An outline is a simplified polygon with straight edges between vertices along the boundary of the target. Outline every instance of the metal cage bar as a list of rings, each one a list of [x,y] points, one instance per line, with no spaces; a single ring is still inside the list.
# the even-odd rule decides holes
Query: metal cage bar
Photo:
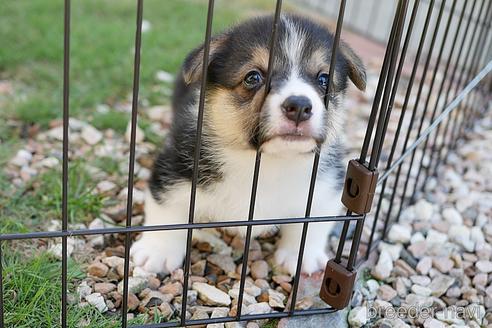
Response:
[[[443,14],[445,3],[443,0],[440,7],[439,12],[435,26],[434,31],[425,63],[420,81],[419,87],[414,105],[414,112],[416,113],[418,109],[420,100],[425,82],[432,55],[439,30],[441,21]],[[402,194],[400,200],[400,204],[397,216],[399,219],[402,209],[402,205],[405,198],[409,177],[414,156],[415,152],[412,152],[412,156],[405,181]],[[417,135],[420,135],[420,131],[422,130],[423,123],[425,116],[425,109],[421,116],[421,120],[417,131]],[[409,140],[411,132],[411,129],[409,129],[406,136],[405,140],[403,153],[405,150]],[[386,223],[384,228],[382,238],[386,238],[387,225]],[[401,170],[401,165],[396,175],[399,177]],[[394,193],[397,191],[395,181]]]
[[[214,5],[214,0],[209,0],[208,5],[206,27],[203,56],[203,60],[201,81],[199,101],[197,127],[195,147],[193,166],[193,175],[190,199],[188,224],[194,223],[196,202],[197,187],[199,176],[199,167],[201,148],[201,143],[203,124],[207,77],[209,58],[211,39]],[[189,273],[191,262],[190,256],[191,250],[193,229],[189,228],[187,232],[186,251],[184,270],[183,292],[182,296],[181,319],[181,323],[183,326],[186,319],[187,299],[189,284]]]
[[[276,5],[272,28],[272,32],[270,36],[269,55],[267,71],[264,90],[264,96],[262,102],[264,102],[270,90],[275,54],[275,48],[277,37],[278,24],[279,24],[282,5],[282,0],[277,0]],[[249,252],[252,230],[252,226],[247,227],[243,254],[241,275],[240,280],[240,286],[237,304],[237,319],[241,319],[243,298],[248,264]],[[254,215],[260,168],[261,162],[261,150],[258,148],[256,152],[253,177],[248,216],[248,221],[250,222],[254,220]]]
[[[70,0],[65,0],[64,5],[64,33],[63,68],[63,141],[62,150],[63,154],[62,161],[62,231],[66,231],[68,228],[68,186],[69,139],[69,93],[70,87],[69,83],[70,77],[70,17],[71,12],[70,5],[71,5]],[[68,264],[67,251],[67,238],[65,235],[62,239],[62,269],[61,294],[61,327],[66,328],[67,326],[67,296],[68,292],[67,287],[67,270]]]
[[[456,49],[456,45],[461,28],[467,3],[468,2],[464,1],[463,6],[459,20],[453,40],[451,45],[451,49],[446,62],[442,79],[439,88],[432,113],[430,120],[432,122],[437,112],[441,98],[444,92],[444,88],[453,56]],[[414,194],[418,188],[419,181],[422,170],[426,163],[424,163],[430,139],[426,138],[422,149],[422,153],[418,167],[417,175],[416,175],[414,183]],[[441,125],[436,127],[436,135],[439,133]],[[444,102],[443,109],[445,105],[447,100],[448,99],[444,98]],[[430,166],[430,162],[426,168],[426,172]],[[452,79],[448,83],[450,86],[452,83]],[[441,49],[444,50],[444,41]],[[455,6],[457,2],[453,2],[453,6]]]
[[[428,28],[432,14],[434,4],[434,0],[431,0],[427,13],[421,37],[419,43],[407,89],[399,120],[389,157],[387,162],[386,171],[390,168],[395,154],[399,137],[403,124],[415,77],[416,75]],[[383,198],[384,198],[387,181],[387,179],[380,177],[379,180],[384,182],[381,188],[380,195],[374,218],[368,243],[365,258],[368,259],[371,247],[374,237],[381,208]],[[416,0],[414,10],[412,13],[412,17],[410,22],[404,47],[405,50],[408,45],[410,40],[413,23],[418,11],[419,0]],[[404,62],[400,60],[400,66],[398,69],[401,74]],[[411,120],[413,123],[414,114]],[[389,221],[389,216],[385,219]],[[411,126],[407,128],[411,130]]]
[[[130,145],[129,165],[128,174],[128,190],[127,201],[126,220],[125,224],[127,228],[132,226],[133,192],[134,168],[136,145],[136,132],[138,112],[138,102],[140,75],[141,51],[141,43],[143,12],[143,0],[138,0],[137,5],[136,21],[135,44],[134,64],[133,73],[133,86],[132,101],[131,122]],[[121,311],[121,322],[123,328],[127,328],[127,313],[129,286],[130,258],[131,233],[126,231],[125,236],[124,270],[123,289],[123,301]]]
[[[443,109],[449,99],[453,85],[454,85],[460,82],[459,77],[457,82],[455,80],[455,76],[462,58],[462,55],[465,44],[470,26],[472,21],[468,20],[463,34],[463,38],[460,46],[456,61],[454,65],[452,74],[449,82],[444,100]],[[434,135],[433,145],[431,150],[429,162],[425,172],[424,185],[430,175],[430,171],[437,148],[438,139],[440,130],[439,131],[440,125]],[[452,118],[447,118],[444,128],[443,135],[444,136],[446,135]],[[474,0],[472,4],[472,8],[469,10],[473,14],[475,11],[476,5],[478,0]],[[441,155],[441,152],[439,150],[438,159]],[[444,142],[444,139],[441,141]]]

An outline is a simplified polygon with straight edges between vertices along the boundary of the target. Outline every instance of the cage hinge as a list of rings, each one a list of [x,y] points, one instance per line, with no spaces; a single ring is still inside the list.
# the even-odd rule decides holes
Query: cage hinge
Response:
[[[377,183],[378,175],[379,174],[377,170],[372,171],[356,160],[350,160],[348,166],[345,181],[344,189],[342,197],[342,203],[351,211],[358,214],[365,214],[369,212],[371,208]]]
[[[334,308],[340,310],[345,308],[350,302],[357,273],[356,271],[350,271],[343,265],[332,260],[328,261],[326,267],[320,293],[320,298],[329,305]]]

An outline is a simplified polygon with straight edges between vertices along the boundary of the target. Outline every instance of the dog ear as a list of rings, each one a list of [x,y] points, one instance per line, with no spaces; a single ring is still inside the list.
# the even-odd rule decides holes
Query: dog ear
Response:
[[[362,61],[358,55],[345,43],[342,41],[340,41],[339,46],[340,51],[343,57],[346,59],[348,67],[348,75],[350,79],[359,90],[365,91],[367,78],[366,77],[366,70]]]
[[[203,43],[201,46],[195,49],[188,55],[183,64],[182,71],[184,82],[188,85],[200,80],[202,76],[203,68],[204,47]],[[217,54],[224,44],[226,39],[226,35],[219,35],[211,39],[210,44],[208,63],[210,65],[214,58],[216,58]]]

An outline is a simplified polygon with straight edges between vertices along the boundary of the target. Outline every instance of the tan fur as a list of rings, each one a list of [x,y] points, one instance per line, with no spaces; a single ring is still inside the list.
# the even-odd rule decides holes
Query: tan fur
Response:
[[[191,63],[183,71],[183,78],[186,84],[188,85],[201,79],[203,70],[204,49],[202,44],[199,52],[193,58]],[[226,35],[220,35],[213,38],[210,43],[209,55],[208,62],[210,63],[214,56],[224,43],[227,38]]]
[[[361,60],[347,44],[340,40],[339,47],[342,54],[346,59],[348,64],[349,70],[348,74],[350,79],[359,90],[365,91],[366,87],[366,75],[365,68]]]

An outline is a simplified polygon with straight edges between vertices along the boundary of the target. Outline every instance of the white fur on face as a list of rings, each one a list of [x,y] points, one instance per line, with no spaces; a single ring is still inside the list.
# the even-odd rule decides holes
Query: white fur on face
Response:
[[[301,64],[302,53],[305,38],[302,31],[287,18],[283,18],[287,32],[282,44],[282,50],[287,56],[291,70],[288,79],[279,90],[270,93],[266,99],[262,111],[266,138],[269,139],[262,147],[263,151],[271,153],[296,152],[311,152],[316,146],[315,138],[321,138],[324,129],[323,124],[325,112],[325,107],[319,94],[312,85],[301,78],[298,69]],[[286,118],[282,106],[283,102],[290,96],[302,96],[306,97],[311,101],[312,107],[312,116],[309,120],[302,122],[297,126],[294,122]],[[303,137],[295,140],[283,138],[286,135],[295,135]]]

